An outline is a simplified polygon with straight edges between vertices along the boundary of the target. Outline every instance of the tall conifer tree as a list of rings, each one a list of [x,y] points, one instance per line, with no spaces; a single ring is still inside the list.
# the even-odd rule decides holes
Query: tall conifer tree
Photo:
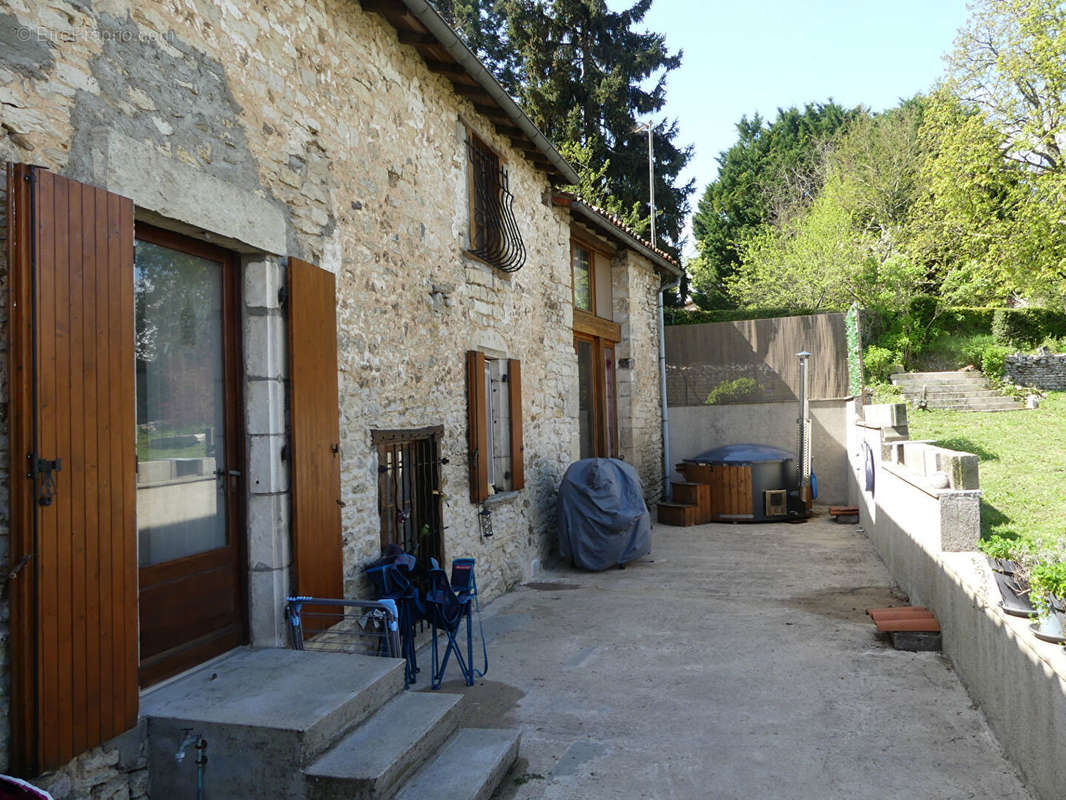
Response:
[[[650,118],[655,121],[654,138],[658,244],[676,253],[693,183],[677,186],[678,175],[691,157],[691,146],[678,146],[676,121],[655,118],[665,104],[667,75],[681,64],[681,53],[668,51],[663,34],[637,30],[653,0],[639,0],[626,10],[613,13],[603,0],[437,0],[438,8],[485,61],[534,122],[561,149],[583,176],[581,188],[591,201],[604,206],[647,234],[648,204],[647,133],[634,131],[636,124]]]

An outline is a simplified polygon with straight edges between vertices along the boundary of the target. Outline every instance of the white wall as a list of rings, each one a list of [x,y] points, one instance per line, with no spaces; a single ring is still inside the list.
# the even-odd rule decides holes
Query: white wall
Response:
[[[671,458],[675,464],[718,446],[732,444],[753,443],[778,447],[794,453],[798,450],[798,420],[800,409],[798,402],[777,403],[671,407],[669,411]],[[818,480],[819,502],[831,504],[846,504],[848,495],[848,466],[846,450],[846,400],[820,400],[811,402],[812,432],[812,465]]]

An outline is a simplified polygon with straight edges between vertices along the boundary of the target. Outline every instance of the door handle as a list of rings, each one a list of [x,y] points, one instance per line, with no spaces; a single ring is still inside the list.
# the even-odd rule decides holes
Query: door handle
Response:
[[[35,472],[38,479],[38,491],[37,502],[39,506],[46,507],[52,504],[56,491],[56,483],[54,473],[60,471],[62,467],[61,459],[50,460],[37,458],[35,468]]]

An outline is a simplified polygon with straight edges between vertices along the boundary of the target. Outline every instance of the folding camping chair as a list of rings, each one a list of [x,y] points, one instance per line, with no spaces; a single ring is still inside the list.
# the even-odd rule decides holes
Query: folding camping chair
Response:
[[[457,580],[457,585],[450,582],[446,573],[433,560],[433,568],[428,571],[428,587],[425,593],[425,605],[427,614],[432,626],[432,670],[431,684],[432,690],[440,688],[451,655],[453,652],[467,686],[474,685],[472,622],[471,605],[476,593],[473,569],[473,559],[456,559],[453,563],[453,578]],[[464,617],[466,621],[466,655],[465,659],[456,638]],[[440,629],[447,635],[447,644],[442,660],[438,656],[438,634]]]
[[[364,571],[373,584],[379,599],[390,599],[395,601],[398,611],[402,653],[405,660],[405,689],[416,681],[418,670],[415,643],[415,625],[427,617],[413,573],[416,562],[414,557],[406,553],[399,553],[367,567]]]

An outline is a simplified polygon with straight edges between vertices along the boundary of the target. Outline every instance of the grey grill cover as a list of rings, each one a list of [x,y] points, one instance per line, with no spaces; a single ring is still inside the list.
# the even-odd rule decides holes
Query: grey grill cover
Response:
[[[631,465],[616,459],[585,459],[573,463],[564,475],[558,494],[558,507],[560,550],[562,557],[571,559],[574,565],[588,570],[599,571],[640,558],[650,552],[650,514],[644,501],[638,475]]]

